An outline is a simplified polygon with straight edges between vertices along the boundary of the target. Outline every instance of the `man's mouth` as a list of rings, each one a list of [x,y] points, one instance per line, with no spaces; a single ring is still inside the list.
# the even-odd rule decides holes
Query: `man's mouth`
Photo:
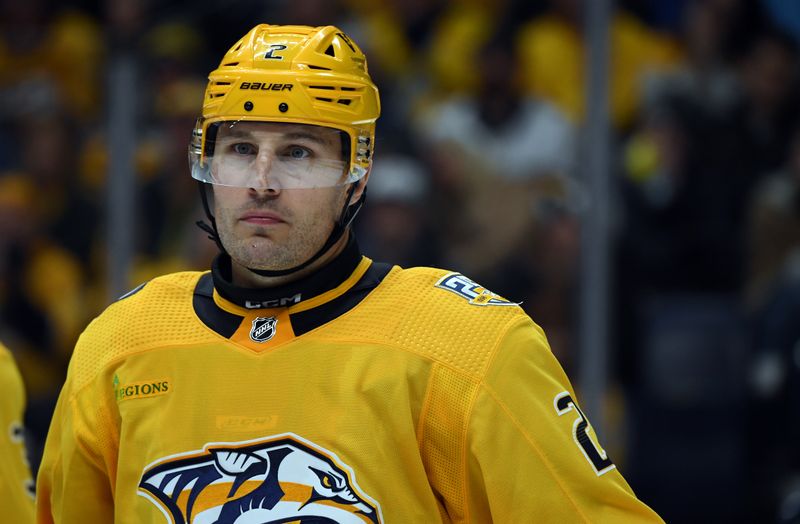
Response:
[[[279,214],[267,211],[250,211],[245,213],[240,217],[240,221],[256,225],[273,225],[285,222]]]

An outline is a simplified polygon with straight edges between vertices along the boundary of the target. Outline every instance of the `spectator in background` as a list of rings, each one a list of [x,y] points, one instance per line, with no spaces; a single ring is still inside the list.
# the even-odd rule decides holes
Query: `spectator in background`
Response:
[[[447,0],[384,0],[364,2],[357,0],[346,0],[345,4],[351,7],[350,16],[343,17],[342,28],[356,40],[361,43],[366,55],[374,57],[370,73],[380,87],[383,101],[381,126],[383,139],[395,145],[407,145],[407,120],[422,93],[428,90],[429,84],[425,68],[424,54],[433,38],[437,23],[447,5]]]
[[[47,234],[84,264],[89,265],[94,247],[93,243],[98,233],[99,204],[95,194],[84,186],[79,171],[78,161],[80,148],[79,128],[58,112],[29,114],[19,122],[20,150],[20,169],[30,178],[38,193],[38,197],[34,202]]]
[[[647,77],[645,87],[645,112],[670,100],[680,98],[692,104],[693,109],[721,117],[730,111],[740,96],[740,88],[736,73],[729,60],[726,47],[728,29],[726,12],[715,2],[708,0],[695,0],[688,4],[683,16],[682,41],[685,56],[684,60],[672,69],[652,74]]]
[[[625,146],[624,173],[621,190],[625,216],[620,238],[622,283],[640,298],[652,293],[667,292],[712,292],[737,293],[741,281],[741,219],[741,209],[734,208],[730,193],[737,186],[731,172],[725,169],[727,152],[720,138],[722,122],[692,109],[693,105],[676,100],[673,105],[651,112]],[[727,263],[720,267],[719,260]]]
[[[99,26],[92,18],[75,9],[55,8],[46,0],[29,0],[22,2],[11,0],[1,0],[0,5],[0,89],[2,93],[2,117],[43,109],[54,105],[65,108],[67,116],[88,123],[99,116],[100,87],[103,58],[103,49]]]
[[[482,77],[475,67],[480,51],[500,27],[508,30],[508,38],[512,38],[521,15],[530,9],[521,9],[514,0],[418,1],[381,0],[374,2],[349,0],[344,3],[352,8],[350,15],[343,21],[343,27],[364,43],[365,51],[380,58],[375,61],[372,74],[382,89],[384,103],[381,127],[388,142],[409,152],[414,148],[408,141],[408,117],[426,111],[430,106],[455,95],[474,96]]]
[[[575,130],[559,110],[546,101],[529,96],[522,89],[519,65],[513,46],[503,31],[501,38],[491,41],[477,53],[476,67],[480,81],[474,93],[451,97],[428,108],[416,123],[416,132],[429,148],[442,144],[452,147],[456,155],[464,157],[462,161],[483,172],[486,177],[522,181],[544,174],[573,175],[577,152]]]
[[[733,137],[730,144],[731,150],[736,152],[737,164],[730,167],[738,168],[742,193],[749,193],[757,177],[780,168],[786,157],[793,130],[800,116],[800,101],[797,72],[798,52],[797,45],[789,36],[771,26],[767,26],[752,37],[745,47],[739,67],[743,96],[728,127],[728,131]],[[744,205],[746,200],[739,198],[735,204]]]
[[[716,292],[736,295],[742,290],[744,282],[745,234],[747,200],[755,182],[762,173],[775,169],[785,155],[791,123],[797,116],[792,69],[795,56],[788,40],[769,30],[756,35],[746,49],[735,77],[731,77],[732,66],[725,66],[722,42],[724,34],[716,22],[719,16],[710,2],[694,4],[687,18],[688,67],[662,79],[658,86],[652,85],[647,109],[625,147],[623,191],[626,218],[621,242],[626,285],[637,287],[639,293],[658,292]]]
[[[584,69],[586,50],[583,38],[583,3],[578,0],[550,0],[550,10],[545,14],[531,20],[523,26],[518,34],[525,88],[533,95],[553,102],[574,122],[582,121],[585,110],[585,78]],[[646,75],[654,71],[672,66],[681,56],[673,40],[649,28],[632,16],[620,10],[614,13],[610,28],[611,43],[610,72],[610,99],[612,120],[617,129],[625,129],[631,124],[639,108],[642,97],[642,86]]]
[[[430,90],[419,105],[424,108],[426,103],[435,102],[454,95],[474,96],[482,81],[482,71],[474,65],[481,60],[481,53],[488,43],[499,30],[503,30],[510,41],[520,21],[525,19],[524,15],[513,0],[464,0],[455,2],[448,2],[434,28],[429,45],[424,54],[425,69],[430,83]]]
[[[575,132],[571,124],[550,104],[527,96],[521,89],[518,65],[511,42],[498,38],[492,41],[478,53],[479,86],[475,94],[455,96],[429,107],[414,123],[414,135],[429,162],[433,163],[435,209],[442,209],[442,220],[436,220],[438,235],[444,241],[443,252],[446,262],[472,274],[485,275],[522,242],[532,216],[532,181],[539,177],[571,177],[576,155]],[[499,222],[505,225],[500,231],[492,225]]]

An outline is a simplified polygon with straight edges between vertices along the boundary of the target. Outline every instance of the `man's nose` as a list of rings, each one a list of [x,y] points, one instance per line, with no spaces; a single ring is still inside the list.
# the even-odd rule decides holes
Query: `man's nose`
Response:
[[[254,170],[255,180],[255,189],[262,190],[268,190],[272,193],[280,190],[279,182],[276,175],[273,171],[275,161],[274,156],[270,152],[260,151],[255,160]]]

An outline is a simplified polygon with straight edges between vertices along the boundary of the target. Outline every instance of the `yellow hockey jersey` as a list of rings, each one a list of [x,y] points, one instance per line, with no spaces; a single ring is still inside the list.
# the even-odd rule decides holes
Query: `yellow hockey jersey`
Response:
[[[352,242],[334,262],[301,282],[262,290],[235,288],[230,282],[230,261],[219,256],[209,273],[186,272],[159,277],[109,307],[84,332],[77,345],[49,433],[38,480],[37,514],[39,523],[373,523],[604,523],[662,522],[656,514],[637,499],[593,435],[567,379],[549,349],[543,333],[520,308],[456,273],[427,268],[403,269],[369,261]]]
[[[0,344],[0,513],[2,521],[18,524],[32,523],[34,519],[34,485],[25,451],[24,440],[24,431],[22,423],[25,406],[25,393],[22,378],[11,354],[7,348]]]

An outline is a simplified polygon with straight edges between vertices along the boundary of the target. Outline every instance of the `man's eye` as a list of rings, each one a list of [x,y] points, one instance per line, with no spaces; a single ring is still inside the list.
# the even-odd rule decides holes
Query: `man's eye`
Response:
[[[255,149],[252,144],[246,143],[237,143],[232,146],[235,153],[243,155],[249,155],[255,153]]]
[[[293,146],[287,149],[287,156],[293,159],[303,159],[308,158],[311,154],[309,150],[303,147],[297,146]]]

